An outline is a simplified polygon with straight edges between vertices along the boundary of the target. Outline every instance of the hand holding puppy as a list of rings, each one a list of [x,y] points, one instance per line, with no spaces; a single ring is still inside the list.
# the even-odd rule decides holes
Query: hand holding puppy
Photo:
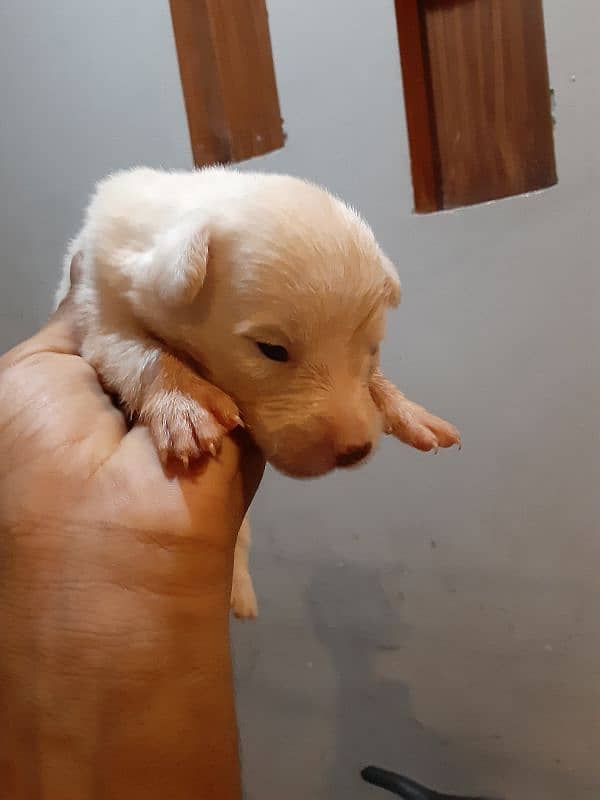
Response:
[[[95,797],[162,800],[177,786],[181,796],[240,798],[237,744],[228,636],[230,587],[236,534],[262,474],[264,460],[246,436],[224,438],[218,459],[209,459],[194,470],[166,475],[146,426],[130,428],[100,386],[94,370],[79,356],[71,296],[43,331],[0,358],[0,627],[2,643],[0,650],[0,799]]]
[[[188,462],[216,454],[226,433],[243,424],[268,461],[280,471],[295,477],[313,477],[361,463],[374,451],[383,431],[425,452],[460,442],[456,428],[407,399],[379,370],[379,348],[384,336],[386,310],[400,302],[400,284],[395,268],[380,249],[370,228],[356,212],[322,188],[291,177],[213,168],[191,173],[137,169],[116,174],[99,183],[83,224],[67,255],[61,297],[67,284],[71,256],[81,252],[82,279],[73,299],[82,335],[82,355],[97,371],[106,388],[116,396],[130,417],[147,424],[162,461]],[[232,604],[236,616],[254,617],[258,610],[247,566],[250,529],[244,521],[235,558]]]

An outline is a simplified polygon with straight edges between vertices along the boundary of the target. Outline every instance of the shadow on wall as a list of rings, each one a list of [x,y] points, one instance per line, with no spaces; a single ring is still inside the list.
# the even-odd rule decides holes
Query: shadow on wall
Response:
[[[418,623],[408,625],[402,612],[402,596],[394,596],[391,586],[409,587],[411,577],[400,567],[380,569],[351,562],[282,559],[274,547],[260,551],[254,571],[258,590],[271,578],[271,591],[261,596],[262,615],[256,626],[234,626],[236,672],[246,797],[258,800],[286,797],[290,800],[374,800],[392,796],[361,781],[360,772],[368,763],[395,770],[433,788],[460,795],[479,795],[515,800],[598,800],[598,786],[565,758],[546,757],[545,730],[561,720],[561,697],[556,697],[556,708],[538,705],[562,679],[567,696],[572,668],[563,676],[561,660],[551,678],[542,674],[547,653],[532,662],[530,649],[516,648],[511,635],[494,642],[495,648],[514,657],[515,679],[509,680],[502,669],[493,672],[494,656],[466,643],[460,624],[452,625],[452,613],[468,606],[489,589],[464,585],[464,603],[448,613],[438,606],[444,597],[431,586],[431,614],[442,615],[451,628],[444,640],[454,642],[452,651],[437,654],[441,688],[443,732],[416,718],[430,674],[432,642],[422,642]],[[511,587],[526,604],[535,602],[540,587]],[[425,654],[428,660],[427,676],[419,687],[410,685]],[[458,697],[446,673],[463,669],[465,674]],[[539,679],[530,670],[540,671],[541,691],[529,700],[523,693]],[[469,692],[469,676],[484,675]],[[561,732],[561,736],[573,736],[575,723]],[[422,625],[430,634],[436,625]],[[418,687],[419,707],[413,698]],[[529,680],[522,681],[523,668]],[[501,705],[500,715],[492,710]]]
[[[340,569],[333,564],[317,569],[309,586],[307,598],[310,617],[317,638],[330,654],[337,682],[335,705],[335,749],[328,778],[328,798],[344,797],[350,800],[386,795],[363,784],[359,776],[364,765],[375,764],[400,772],[441,791],[472,795],[482,794],[514,800],[549,800],[555,798],[584,799],[598,796],[596,791],[565,765],[551,771],[529,763],[499,745],[494,753],[494,743],[486,749],[459,739],[448,741],[416,719],[409,686],[389,673],[399,673],[410,656],[405,644],[410,632],[384,590],[381,571],[353,564]],[[439,655],[440,674],[444,669],[444,654]],[[494,677],[490,675],[490,691],[494,691]],[[481,741],[487,740],[482,730]]]
[[[402,658],[408,629],[386,596],[378,570],[352,565],[341,571],[333,565],[323,567],[314,576],[307,595],[310,616],[317,637],[330,653],[338,681],[336,704],[336,750],[329,777],[330,797],[368,797],[372,791],[360,780],[360,769],[372,763],[401,772],[436,788],[475,794],[485,788],[485,777],[491,764],[485,762],[486,754],[449,742],[424,726],[414,717],[409,687],[400,680],[379,674],[378,663],[381,659]],[[440,670],[444,669],[441,657]],[[494,764],[494,774],[499,766]]]

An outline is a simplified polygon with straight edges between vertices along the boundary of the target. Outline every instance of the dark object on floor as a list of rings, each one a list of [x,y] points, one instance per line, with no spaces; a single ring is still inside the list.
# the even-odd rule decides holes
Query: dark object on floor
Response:
[[[491,800],[490,798],[472,797],[444,794],[429,789],[402,775],[373,766],[368,766],[361,771],[361,776],[366,782],[389,791],[406,800]]]

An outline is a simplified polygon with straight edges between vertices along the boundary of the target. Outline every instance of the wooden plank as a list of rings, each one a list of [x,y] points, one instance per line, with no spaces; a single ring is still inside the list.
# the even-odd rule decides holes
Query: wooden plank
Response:
[[[196,166],[235,162],[270,152],[283,146],[284,140],[269,33],[267,12],[264,0],[170,0],[171,12],[194,159]]]
[[[433,133],[429,162],[437,163],[439,181],[438,208],[453,208],[545,188],[557,183],[542,4],[540,0],[417,0],[426,65],[422,72],[428,82],[427,96]],[[417,202],[417,211],[431,210]],[[412,130],[411,139],[420,134]]]
[[[431,82],[424,23],[419,0],[395,0],[397,28],[400,50],[405,102],[415,206],[415,211],[428,212],[439,210],[442,206],[440,168],[431,91]]]
[[[556,180],[550,101],[542,9],[540,0],[471,0],[467,2],[449,2],[445,0],[424,0],[426,34],[429,48],[434,116],[436,120],[442,179],[443,206],[447,208],[518,194],[552,185]]]

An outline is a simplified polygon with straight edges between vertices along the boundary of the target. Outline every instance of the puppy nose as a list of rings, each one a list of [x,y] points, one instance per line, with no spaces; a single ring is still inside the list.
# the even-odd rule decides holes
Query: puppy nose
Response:
[[[368,442],[361,445],[352,446],[345,449],[336,456],[336,466],[341,467],[349,467],[358,463],[366,458],[372,449],[372,444]]]

